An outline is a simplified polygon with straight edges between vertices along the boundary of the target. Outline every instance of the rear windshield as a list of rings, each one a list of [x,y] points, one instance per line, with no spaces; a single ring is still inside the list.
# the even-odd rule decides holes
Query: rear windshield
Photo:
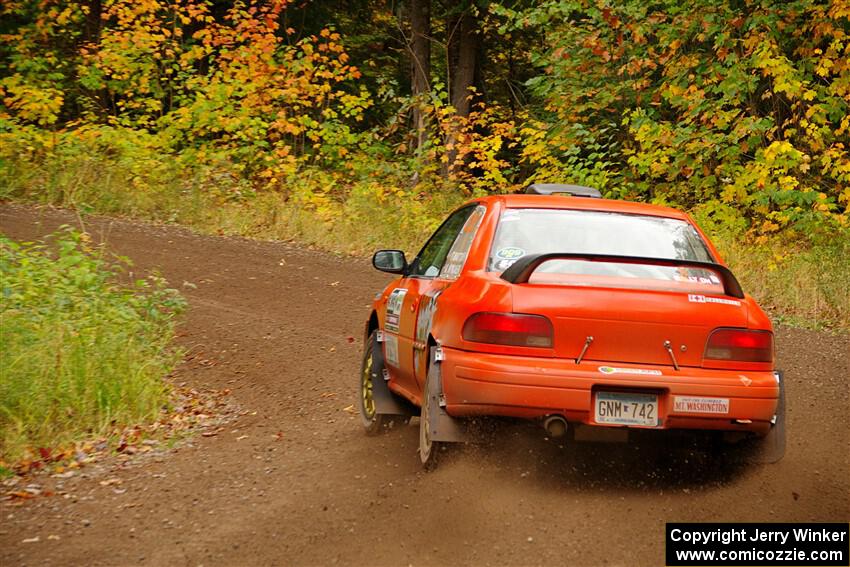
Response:
[[[508,209],[501,215],[487,269],[501,273],[523,255],[550,253],[581,253],[630,256],[712,262],[712,258],[706,245],[694,227],[686,221],[662,217],[604,212],[555,209]],[[634,280],[677,283],[707,291],[704,286],[722,289],[719,278],[710,270],[637,264],[591,262],[579,260],[552,260],[540,266],[529,281],[594,285],[600,283],[607,285],[643,286]],[[674,285],[667,287],[680,288],[684,286]],[[601,283],[598,278],[609,278]]]

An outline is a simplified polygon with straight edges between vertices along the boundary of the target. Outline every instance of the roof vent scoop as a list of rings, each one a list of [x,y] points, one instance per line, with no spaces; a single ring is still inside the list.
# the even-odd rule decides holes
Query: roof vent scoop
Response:
[[[602,198],[600,191],[594,188],[575,185],[551,183],[537,183],[527,186],[525,194],[550,195],[565,194],[579,197]]]

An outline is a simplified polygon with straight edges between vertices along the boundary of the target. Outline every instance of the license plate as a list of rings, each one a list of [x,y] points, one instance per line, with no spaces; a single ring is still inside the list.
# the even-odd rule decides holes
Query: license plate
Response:
[[[655,427],[659,425],[658,406],[658,396],[653,394],[626,393],[612,392],[597,392],[595,396],[595,423],[606,424]]]

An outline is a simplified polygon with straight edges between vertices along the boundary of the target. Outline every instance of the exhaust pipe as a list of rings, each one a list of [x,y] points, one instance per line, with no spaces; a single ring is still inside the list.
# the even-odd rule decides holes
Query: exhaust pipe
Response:
[[[553,415],[545,418],[543,425],[548,434],[553,438],[559,438],[564,436],[568,429],[568,422],[561,416],[557,415]]]

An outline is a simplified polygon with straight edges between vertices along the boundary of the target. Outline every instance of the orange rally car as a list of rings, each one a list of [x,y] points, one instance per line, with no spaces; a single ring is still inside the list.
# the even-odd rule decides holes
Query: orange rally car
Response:
[[[745,294],[710,242],[686,213],[665,207],[602,199],[596,189],[561,184],[535,184],[524,194],[492,196],[472,201],[451,213],[410,263],[399,250],[379,250],[373,257],[374,268],[397,275],[375,299],[367,325],[360,389],[360,413],[367,433],[377,433],[393,421],[420,414],[420,457],[425,467],[433,465],[440,443],[464,440],[466,417],[505,416],[540,420],[551,436],[603,431],[598,428],[629,428],[715,430],[730,438],[754,438],[755,451],[768,451],[776,461],[784,449],[784,399],[782,374],[774,370],[774,342],[771,322],[754,300]]]

